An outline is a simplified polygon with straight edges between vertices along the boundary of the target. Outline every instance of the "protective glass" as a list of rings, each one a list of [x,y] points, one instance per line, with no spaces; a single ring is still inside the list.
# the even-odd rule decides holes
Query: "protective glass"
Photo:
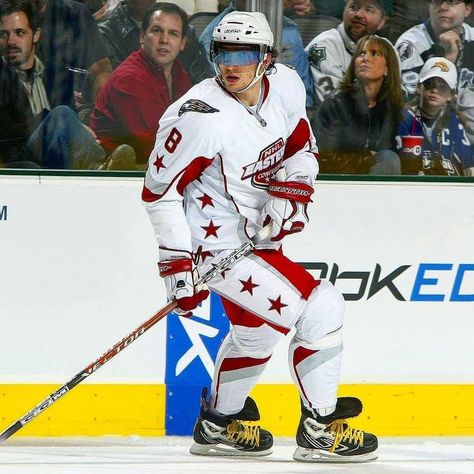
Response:
[[[430,90],[437,89],[439,92],[444,93],[449,93],[451,90],[449,86],[443,79],[439,78],[430,78],[425,81],[422,84],[425,89]]]
[[[466,3],[462,0],[430,0],[430,3],[435,6],[438,7],[439,7],[445,2],[446,2],[448,6],[456,6],[462,3]]]
[[[216,64],[228,66],[243,65],[248,65],[257,64],[261,61],[260,56],[260,52],[257,50],[231,50],[219,49],[217,53],[214,57],[214,61]]]

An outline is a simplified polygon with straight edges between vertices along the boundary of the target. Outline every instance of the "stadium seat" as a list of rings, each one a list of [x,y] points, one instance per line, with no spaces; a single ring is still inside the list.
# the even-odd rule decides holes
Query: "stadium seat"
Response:
[[[316,15],[312,17],[296,17],[292,19],[297,25],[299,31],[302,38],[303,44],[306,47],[314,37],[318,35],[322,32],[327,30],[338,26],[341,22],[341,20],[335,17],[326,15]]]
[[[189,21],[190,25],[192,25],[196,32],[198,38],[206,27],[218,13],[214,12],[199,12],[190,16]]]

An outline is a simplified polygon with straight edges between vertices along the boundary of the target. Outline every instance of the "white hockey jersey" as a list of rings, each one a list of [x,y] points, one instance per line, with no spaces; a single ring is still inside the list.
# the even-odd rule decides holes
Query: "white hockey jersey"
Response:
[[[236,248],[262,228],[264,218],[263,207],[268,198],[268,182],[280,166],[285,167],[288,176],[296,172],[302,172],[314,181],[318,172],[317,149],[306,114],[304,85],[295,70],[278,63],[275,73],[264,77],[264,100],[259,112],[264,120],[263,124],[213,79],[204,80],[168,108],[160,121],[155,146],[149,160],[142,197],[155,231],[160,249],[194,252],[200,247],[202,253]],[[273,248],[277,244],[267,244]]]
[[[399,37],[395,45],[401,62],[402,74],[402,85],[409,100],[416,94],[416,86],[419,78],[419,74],[426,60],[433,56],[444,56],[444,49],[439,45],[435,43],[435,36],[429,22],[414,26],[408,30]],[[461,33],[462,45],[461,53],[456,63],[458,75],[458,92],[465,88],[469,88],[474,86],[474,28],[464,23],[463,28]]]
[[[347,34],[342,23],[337,28],[333,28],[323,32],[316,36],[308,45],[305,50],[309,58],[310,68],[313,79],[314,89],[314,94],[316,103],[321,103],[325,97],[338,87],[341,79],[350,63],[356,44]]]

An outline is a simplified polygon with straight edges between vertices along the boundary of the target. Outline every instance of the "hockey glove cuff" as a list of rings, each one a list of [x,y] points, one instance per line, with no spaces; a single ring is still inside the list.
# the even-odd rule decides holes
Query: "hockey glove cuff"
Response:
[[[271,239],[273,241],[278,241],[287,235],[301,231],[309,221],[307,210],[307,206],[314,191],[312,186],[304,182],[294,181],[272,181],[269,183],[268,192],[271,196],[265,206],[264,211],[274,223]]]
[[[168,300],[176,300],[178,307],[175,311],[178,315],[189,317],[192,315],[192,310],[194,309],[209,296],[209,291],[200,287],[196,289],[194,277],[197,271],[193,270],[193,262],[191,258],[178,258],[174,259],[163,260],[158,263],[160,275],[165,281]]]

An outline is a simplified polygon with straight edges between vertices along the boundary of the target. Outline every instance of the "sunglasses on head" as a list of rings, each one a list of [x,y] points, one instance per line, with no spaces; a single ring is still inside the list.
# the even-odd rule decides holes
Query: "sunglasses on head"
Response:
[[[451,92],[451,88],[449,86],[443,79],[437,78],[430,78],[425,81],[422,84],[425,89],[430,90],[436,89],[440,92],[445,93]]]

